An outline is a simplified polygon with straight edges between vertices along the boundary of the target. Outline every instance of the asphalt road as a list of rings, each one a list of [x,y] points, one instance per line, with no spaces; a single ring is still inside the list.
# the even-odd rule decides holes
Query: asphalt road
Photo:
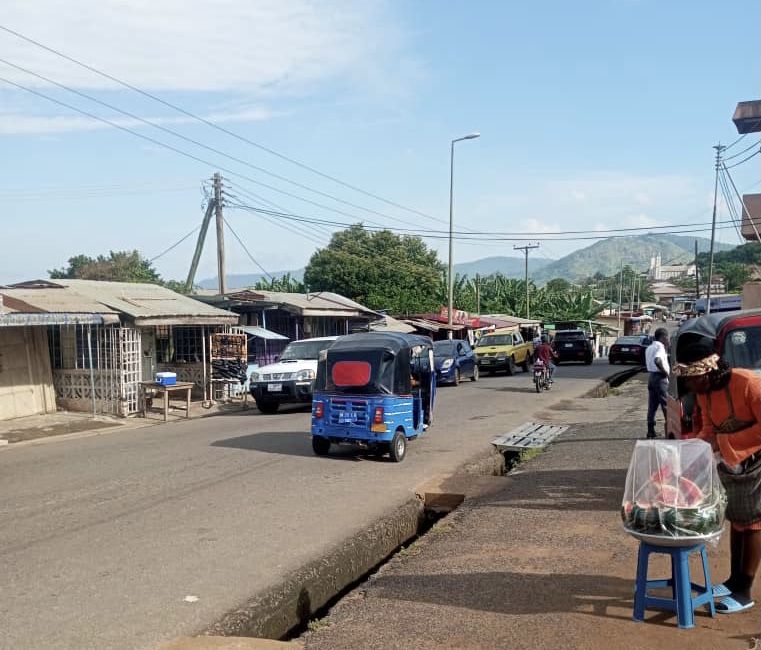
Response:
[[[3,576],[0,594],[0,648],[19,650],[47,648],[149,649],[174,636],[195,633],[306,562],[314,560],[406,499],[423,482],[435,474],[448,473],[489,447],[491,439],[527,421],[539,420],[542,412],[596,386],[600,378],[622,369],[601,359],[590,366],[562,365],[552,391],[536,395],[528,373],[490,376],[439,390],[434,427],[410,445],[402,464],[362,457],[345,447],[327,457],[314,457],[309,443],[309,410],[288,408],[271,417],[252,411],[6,450],[0,453],[0,561]]]

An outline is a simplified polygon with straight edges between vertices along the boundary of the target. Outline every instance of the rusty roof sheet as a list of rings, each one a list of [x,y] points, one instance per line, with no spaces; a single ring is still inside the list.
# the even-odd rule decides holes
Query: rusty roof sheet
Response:
[[[180,324],[184,320],[189,324],[199,323],[220,324],[237,324],[239,318],[238,314],[214,307],[161,286],[145,283],[103,282],[91,280],[59,279],[21,283],[0,290],[5,308],[24,313],[100,314],[113,317],[118,321],[120,316],[134,320],[136,324]]]

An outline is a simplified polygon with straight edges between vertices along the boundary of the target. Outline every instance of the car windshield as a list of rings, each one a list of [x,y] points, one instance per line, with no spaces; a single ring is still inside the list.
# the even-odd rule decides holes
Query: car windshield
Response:
[[[639,336],[625,336],[617,339],[615,342],[616,345],[638,345],[644,343],[643,338]]]
[[[454,356],[455,349],[454,345],[454,341],[447,340],[443,341],[434,341],[434,357],[449,357]]]
[[[486,336],[482,337],[477,346],[478,347],[498,345],[512,345],[512,335],[488,335]]]
[[[320,352],[333,344],[334,340],[304,340],[290,343],[285,349],[278,361],[299,360],[318,360]]]

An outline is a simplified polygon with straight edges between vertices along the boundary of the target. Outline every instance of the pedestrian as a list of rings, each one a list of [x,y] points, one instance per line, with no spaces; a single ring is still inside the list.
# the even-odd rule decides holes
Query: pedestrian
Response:
[[[683,378],[687,390],[695,393],[702,420],[702,427],[696,436],[711,443],[717,458],[717,470],[727,496],[726,518],[730,521],[730,576],[726,581],[713,587],[713,596],[722,597],[715,607],[719,613],[732,613],[746,610],[754,605],[751,595],[751,588],[761,561],[761,377],[753,371],[741,368],[732,368],[716,354],[710,338],[687,346],[678,356],[674,374]]]
[[[666,417],[668,385],[670,373],[669,361],[667,352],[668,338],[668,331],[664,328],[658,328],[654,333],[653,342],[647,347],[645,355],[646,367],[649,374],[648,387],[647,438],[656,438],[655,418],[658,408],[662,411],[665,422]]]

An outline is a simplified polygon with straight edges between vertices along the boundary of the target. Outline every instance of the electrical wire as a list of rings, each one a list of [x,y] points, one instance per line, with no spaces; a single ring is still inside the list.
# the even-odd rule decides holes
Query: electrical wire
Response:
[[[255,260],[245,245],[235,231],[229,224],[226,219],[223,219],[224,223],[235,237],[246,253],[251,261],[260,268],[263,273],[268,276],[272,280],[276,279],[256,260]]]
[[[760,149],[756,151],[742,160],[727,167],[725,165],[725,169],[731,169],[740,165],[750,160],[761,153],[761,147]]]
[[[746,134],[748,133],[740,135],[733,143],[722,148],[725,150],[727,150],[731,148],[736,145],[744,139],[748,134]]]
[[[187,234],[174,244],[165,250],[154,257],[147,260],[151,263],[160,258],[175,248],[193,234],[199,230],[201,226],[197,226]]]
[[[387,199],[341,180],[273,150],[234,132],[150,93],[74,58],[5,26],[0,24],[0,29],[66,60],[140,94],[240,141],[244,142],[259,149],[328,180],[402,210],[442,223],[446,223],[444,219],[437,218],[415,209]]]
[[[761,139],[755,143],[749,146],[733,155],[728,157],[722,157],[722,160],[725,162],[733,159],[742,155],[748,151],[752,149],[761,145]]]
[[[535,241],[539,239],[548,239],[552,241],[573,241],[594,240],[606,238],[620,238],[631,237],[633,233],[619,234],[607,234],[621,231],[595,231],[597,234],[586,236],[564,236],[560,239],[548,236],[556,233],[542,233],[542,237],[527,237],[525,233],[510,234],[506,236],[496,237],[492,234],[473,235],[472,233],[460,233],[452,238],[462,241],[480,241],[485,237],[489,241]],[[232,204],[231,207],[262,213],[300,223],[313,223],[344,228],[348,228],[355,224],[351,224],[276,212],[244,204]],[[405,230],[403,234],[418,236],[424,239],[449,239],[449,234],[440,234],[429,231],[415,231]],[[701,228],[690,228],[674,230],[664,233],[639,233],[644,235],[649,234],[656,236],[660,234],[688,234],[711,231],[711,225]],[[724,229],[733,227],[731,221],[729,222],[720,222],[716,229]],[[370,227],[360,223],[363,229],[372,232],[390,229]],[[731,225],[721,225],[727,223]]]
[[[13,81],[0,76],[0,81],[52,102],[118,129],[200,163],[219,169],[224,172],[252,183],[266,187],[272,190],[328,211],[343,215],[358,221],[363,221],[384,227],[376,222],[358,216],[305,198],[254,179],[250,177],[180,149],[174,146],[138,132],[112,121],[84,110]]]
[[[43,75],[34,72],[0,57],[0,62],[69,92],[112,110],[118,113],[164,132],[186,142],[258,171],[302,189],[337,202],[402,224],[407,222],[392,216],[360,205],[310,187],[301,183],[294,181],[237,157],[226,153],[216,148],[206,145],[195,139],[186,136],[174,130],[117,107],[112,104],[53,80]]]

